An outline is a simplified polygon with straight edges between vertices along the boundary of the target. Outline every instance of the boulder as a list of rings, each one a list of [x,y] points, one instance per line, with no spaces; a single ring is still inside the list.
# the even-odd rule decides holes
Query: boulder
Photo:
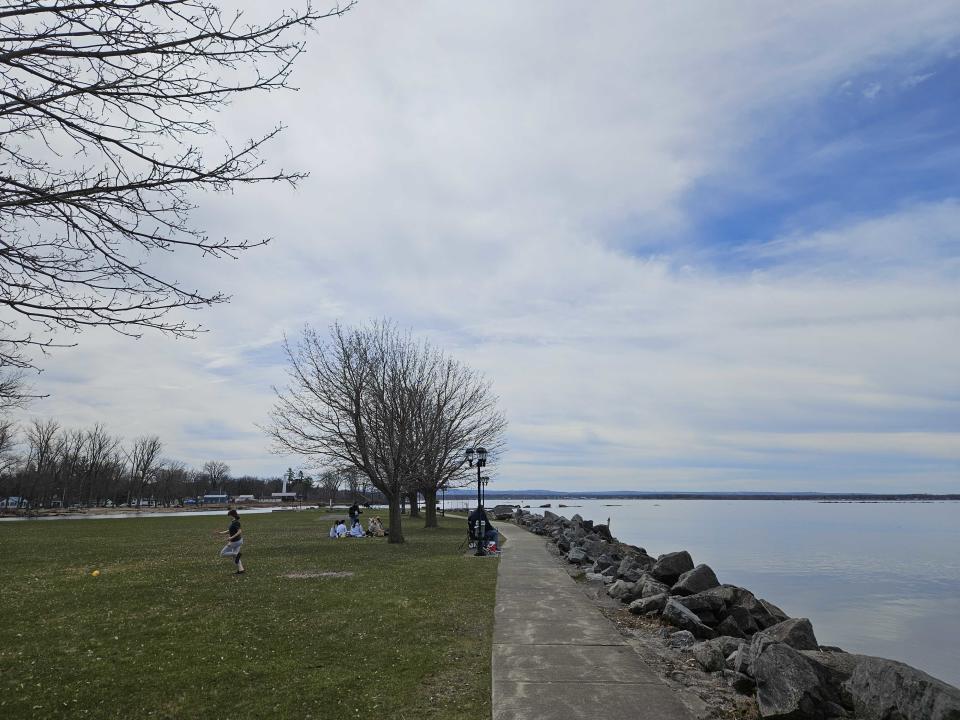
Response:
[[[864,656],[850,654],[841,650],[833,651],[825,651],[823,647],[818,651],[805,650],[800,652],[811,664],[822,680],[829,688],[831,696],[847,707],[854,707],[854,701],[847,689],[846,684],[857,665]]]
[[[616,581],[616,566],[612,565],[604,569],[601,573],[604,577],[609,578],[610,582]]]
[[[746,634],[741,630],[739,626],[733,618],[728,616],[721,621],[715,628],[717,632],[727,636],[731,636],[739,638],[745,638]]]
[[[543,519],[544,523],[549,524],[555,524],[559,522],[562,518],[548,510],[544,510]]]
[[[616,556],[606,553],[605,553],[596,558],[595,564],[598,566],[600,571],[604,570],[609,567],[616,565],[615,571],[618,570],[620,561]]]
[[[661,617],[670,624],[681,629],[690,631],[695,636],[702,639],[710,639],[715,637],[715,632],[706,625],[702,623],[694,613],[682,605],[675,598],[671,598],[666,601]]]
[[[770,602],[764,599],[759,599],[758,603],[769,615],[777,620],[777,622],[781,622],[790,618],[782,609]]]
[[[661,594],[637,599],[630,603],[628,609],[632,614],[641,615],[652,612],[661,613],[669,597],[665,592]]]
[[[677,581],[671,589],[671,594],[688,596],[719,586],[720,584],[713,570],[707,564],[700,564],[691,570],[682,573]]]
[[[691,651],[695,660],[704,672],[715,672],[725,669],[725,657],[720,647],[716,645],[711,644],[712,640],[692,646]]]
[[[886,659],[861,656],[845,687],[851,696],[858,716],[872,720],[920,720],[960,720],[960,690],[905,664]]]
[[[800,652],[783,643],[771,643],[766,645],[761,653],[753,661],[753,676],[757,686],[757,699],[760,716],[764,718],[778,718],[794,720],[819,720],[825,718],[824,706],[829,700],[822,695],[820,678],[811,665]]]
[[[636,571],[639,567],[635,559],[632,556],[628,555],[621,560],[617,571],[618,577],[623,577],[628,573]]]
[[[696,614],[701,621],[712,626],[717,624],[724,610],[724,604],[722,600],[713,595],[699,594],[673,598],[679,603]]]
[[[693,646],[696,642],[695,636],[690,632],[686,630],[682,630],[671,633],[668,637],[667,641],[669,645],[676,648],[689,647]]]
[[[698,644],[692,647],[693,656],[703,670],[707,672],[713,672],[725,669],[727,656],[735,652],[739,643],[735,638],[725,637],[718,637]]]
[[[603,524],[595,524],[592,529],[596,534],[600,536],[604,539],[609,542],[613,542],[613,538],[607,525]]]
[[[510,505],[496,505],[490,513],[495,520],[510,520],[514,515],[514,506]]]
[[[648,579],[642,583],[641,597],[649,597],[660,594],[669,593],[669,586],[652,579]]]
[[[659,580],[665,583],[674,583],[684,573],[695,568],[690,554],[686,551],[680,551],[678,552],[668,553],[660,556],[651,570],[651,574]]]
[[[623,580],[616,580],[606,589],[609,596],[624,602],[631,602],[637,598],[640,592],[635,583],[631,583]]]
[[[606,553],[609,548],[609,543],[599,539],[592,539],[584,538],[582,547],[588,559],[592,561],[596,561],[600,557]]]
[[[587,555],[583,548],[575,547],[569,551],[567,558],[570,563],[581,564],[588,561]]]
[[[750,636],[759,631],[759,627],[751,614],[745,609],[737,604],[727,609],[726,616],[722,622],[725,628],[730,629],[736,628],[742,636]],[[727,634],[737,636],[738,632],[728,632]]]
[[[819,648],[812,626],[809,620],[805,618],[791,618],[768,628],[756,634],[753,639],[754,646],[761,641],[783,643],[797,650],[818,650]],[[754,658],[758,654],[754,652]]]
[[[637,548],[634,546],[621,546],[626,548],[630,552],[630,556],[634,561],[642,570],[649,571],[656,563],[656,559],[648,555],[643,548]]]

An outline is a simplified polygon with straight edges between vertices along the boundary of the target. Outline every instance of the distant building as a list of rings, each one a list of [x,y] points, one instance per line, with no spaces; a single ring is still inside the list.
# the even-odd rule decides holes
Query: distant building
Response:
[[[224,504],[228,503],[228,495],[224,494],[205,494],[202,501],[203,503]]]
[[[252,502],[256,500],[255,495],[239,495],[234,498],[234,501],[239,503],[242,502]]]

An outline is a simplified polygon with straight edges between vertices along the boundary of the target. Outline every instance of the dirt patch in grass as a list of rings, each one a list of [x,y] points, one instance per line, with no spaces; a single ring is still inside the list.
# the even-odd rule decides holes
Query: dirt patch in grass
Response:
[[[331,578],[346,578],[353,577],[354,573],[351,571],[325,571],[321,572],[296,572],[286,573],[283,577],[294,579]]]

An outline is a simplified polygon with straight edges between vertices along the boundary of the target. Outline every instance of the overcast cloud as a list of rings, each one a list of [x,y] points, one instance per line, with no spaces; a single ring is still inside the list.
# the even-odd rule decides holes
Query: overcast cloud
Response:
[[[218,458],[238,473],[277,475],[298,459],[273,456],[255,424],[266,420],[274,384],[283,382],[282,338],[303,326],[390,316],[489,375],[510,421],[508,455],[491,473],[495,487],[560,489],[960,491],[960,137],[956,124],[960,70],[960,9],[956,2],[732,3],[377,3],[366,0],[341,19],[321,23],[293,77],[300,92],[244,98],[217,121],[226,135],[239,140],[283,121],[289,128],[270,151],[275,164],[312,173],[295,192],[279,185],[202,198],[194,221],[217,235],[276,238],[274,243],[229,263],[180,258],[156,260],[189,285],[224,289],[235,301],[196,316],[210,331],[192,342],[146,335],[140,342],[95,331],[46,360],[37,386],[52,395],[23,415],[53,416],[69,427],[101,421],[116,434],[159,433],[169,455],[196,465]]]

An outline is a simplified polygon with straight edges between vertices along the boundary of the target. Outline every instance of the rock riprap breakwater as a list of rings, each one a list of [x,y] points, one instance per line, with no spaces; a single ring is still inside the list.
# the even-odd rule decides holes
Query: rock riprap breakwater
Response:
[[[565,560],[586,570],[586,578],[605,582],[607,594],[625,604],[631,613],[658,619],[672,628],[671,640],[686,647],[704,672],[723,674],[738,692],[754,694],[760,717],[796,720],[828,720],[834,718],[859,718],[863,720],[960,720],[960,690],[915,668],[896,661],[844,652],[838,648],[820,645],[809,619],[790,617],[776,605],[741,587],[723,584],[708,565],[696,563],[685,549],[653,557],[643,548],[618,542],[606,526],[574,515],[570,520],[547,511],[541,516],[517,509],[513,522],[552,540]]]

